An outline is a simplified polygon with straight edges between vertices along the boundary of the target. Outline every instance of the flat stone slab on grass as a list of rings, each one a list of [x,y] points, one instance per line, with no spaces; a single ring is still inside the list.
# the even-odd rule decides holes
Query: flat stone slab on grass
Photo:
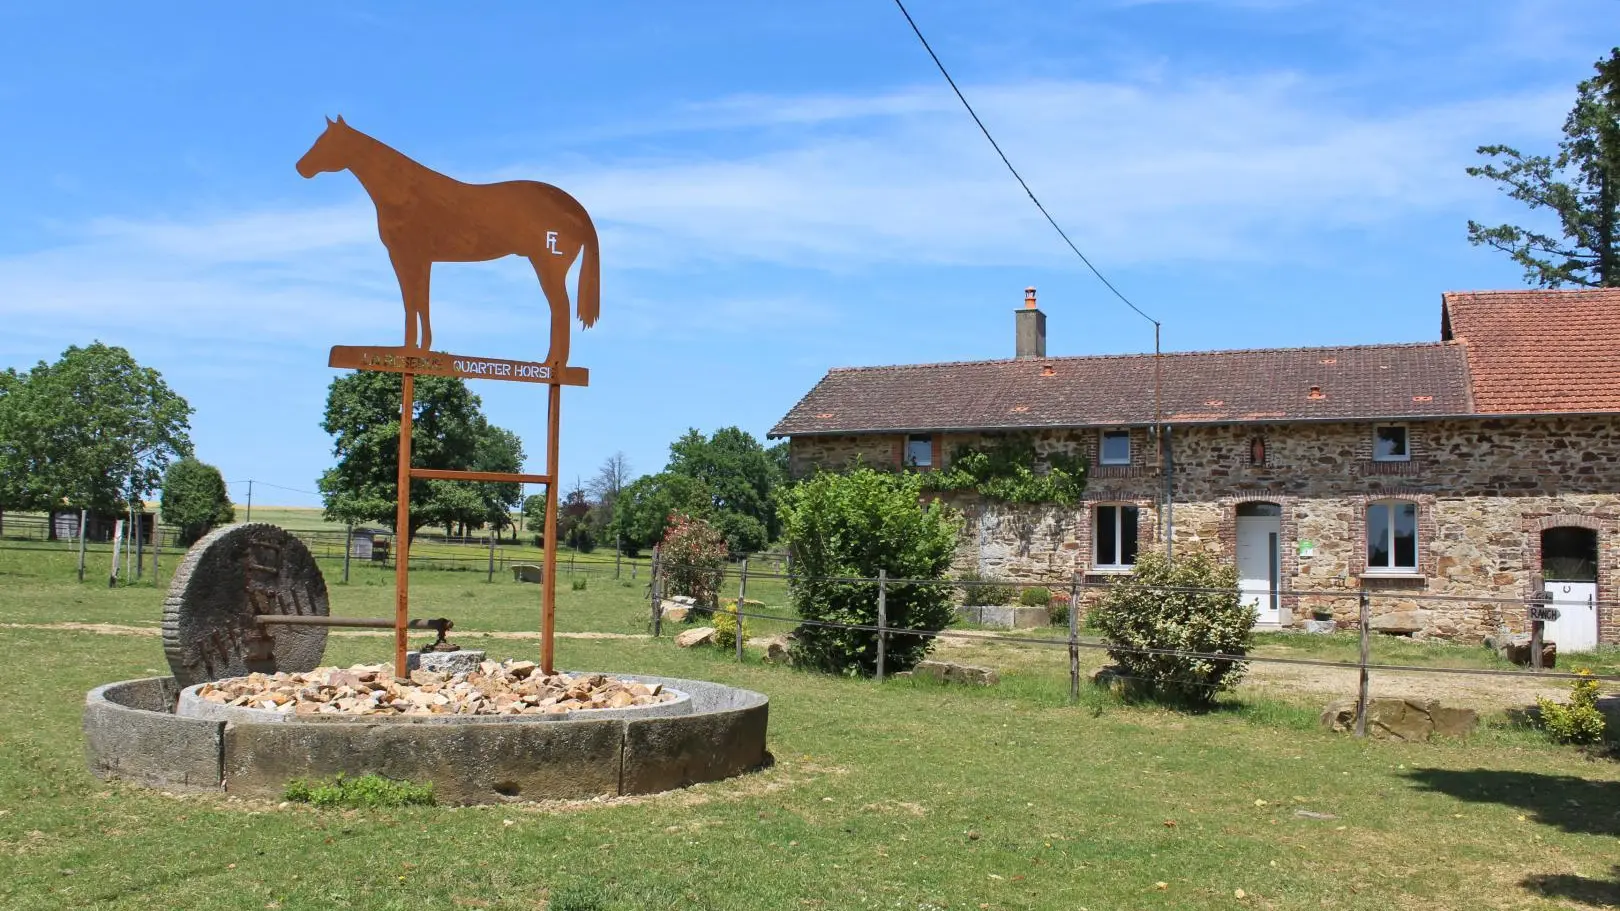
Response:
[[[702,644],[713,644],[718,630],[712,627],[699,627],[681,632],[674,641],[677,647],[688,648]]]
[[[968,685],[987,686],[999,683],[999,674],[993,669],[986,667],[926,660],[916,664],[912,670],[913,676],[929,678],[944,683],[958,683]]]
[[[1446,707],[1437,702],[1386,698],[1370,700],[1367,713],[1367,734],[1374,738],[1423,743],[1435,734],[1451,737],[1464,737],[1474,732],[1478,724],[1478,714],[1472,709]],[[1344,698],[1328,704],[1321,717],[1322,726],[1337,732],[1354,731],[1356,724],[1356,699]]]

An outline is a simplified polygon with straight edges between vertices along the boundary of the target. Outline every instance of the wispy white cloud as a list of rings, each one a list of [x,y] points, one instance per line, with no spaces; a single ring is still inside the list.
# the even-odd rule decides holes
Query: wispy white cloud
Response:
[[[1479,200],[1490,192],[1461,172],[1476,144],[1546,131],[1567,105],[1567,89],[1452,102],[1413,109],[1355,107],[1298,73],[1281,72],[1236,79],[1029,82],[969,87],[972,98],[1044,201],[1087,252],[1111,267],[1225,261],[1285,261],[1310,255],[1332,231],[1373,231]],[[989,148],[941,86],[862,95],[737,96],[696,103],[676,113],[682,130],[757,134],[753,145],[668,143],[668,155],[563,164],[491,162],[487,173],[541,175],[575,193],[599,219],[611,280],[622,281],[622,306],[645,309],[648,326],[673,305],[684,322],[744,333],[777,309],[803,319],[837,309],[769,288],[759,297],[694,295],[658,278],[694,269],[765,264],[838,273],[892,265],[1048,265],[1068,257]],[[345,203],[316,208],[89,222],[70,245],[0,259],[0,313],[98,326],[122,325],[198,338],[342,338],[360,331],[391,337],[398,318],[398,295],[367,201],[357,192]],[[518,317],[525,329],[542,325],[543,305],[525,268],[471,280],[450,269],[435,274],[436,313],[472,332],[498,333],[489,315],[511,308],[511,294],[528,295],[536,304]]]

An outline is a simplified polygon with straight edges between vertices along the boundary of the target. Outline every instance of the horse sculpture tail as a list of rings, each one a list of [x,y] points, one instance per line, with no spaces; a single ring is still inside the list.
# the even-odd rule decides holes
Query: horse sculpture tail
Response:
[[[577,315],[585,327],[592,327],[599,317],[600,302],[599,298],[600,270],[598,238],[595,228],[588,215],[581,211],[585,237],[582,261],[578,279],[577,302]]]

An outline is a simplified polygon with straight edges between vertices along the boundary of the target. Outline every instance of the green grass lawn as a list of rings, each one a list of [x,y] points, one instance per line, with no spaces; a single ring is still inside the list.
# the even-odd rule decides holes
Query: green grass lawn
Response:
[[[1121,704],[1093,690],[1070,706],[1063,663],[1008,662],[1001,686],[973,692],[902,680],[884,684],[820,676],[646,638],[560,639],[559,665],[720,680],[771,695],[771,769],[651,798],[545,805],[346,811],[160,794],[95,780],[84,771],[79,721],[85,691],[102,682],[166,672],[156,633],[113,635],[48,626],[67,621],[154,627],[163,590],[74,583],[68,556],[0,550],[0,625],[9,647],[0,687],[0,907],[141,909],[749,909],[1532,908],[1605,907],[1620,902],[1620,766],[1546,744],[1530,731],[1493,727],[1467,741],[1419,745],[1366,742],[1320,732],[1308,706],[1239,697],[1201,716]],[[422,572],[412,575],[414,614],[453,616],[469,642],[498,656],[529,654],[529,643],[477,634],[535,629],[539,588],[473,572]],[[645,579],[626,587],[593,575],[583,592],[559,586],[559,629],[570,632],[645,632]],[[333,613],[386,616],[392,603],[392,574],[369,567],[331,589]],[[387,639],[337,633],[327,652],[336,663],[385,660]],[[1264,645],[1329,654],[1338,644],[1297,645],[1291,640]],[[750,595],[780,607],[778,594],[750,585]]]

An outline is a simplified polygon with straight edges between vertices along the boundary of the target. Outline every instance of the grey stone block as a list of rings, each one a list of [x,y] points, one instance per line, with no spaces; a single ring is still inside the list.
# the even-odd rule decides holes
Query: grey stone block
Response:
[[[468,650],[450,652],[419,652],[416,664],[421,670],[449,674],[470,673],[478,669],[479,663],[484,660],[486,653],[481,650]]]
[[[766,696],[755,692],[691,681],[681,681],[690,691],[696,706],[693,714],[682,717],[639,719],[626,722],[621,788],[624,795],[653,793],[733,776],[762,766],[769,758],[765,746],[769,704]]]
[[[178,688],[172,676],[123,681],[99,687],[87,694],[83,725],[89,771],[101,779],[118,779],[170,790],[217,790],[221,787],[222,722],[178,717],[171,712]]]
[[[507,799],[580,799],[618,793],[624,722],[604,720],[566,724],[470,724],[454,725],[337,723],[228,725],[225,730],[223,772],[226,793],[274,799],[280,797],[288,781],[373,773],[393,778],[433,783],[437,801],[453,804],[489,803]]]

